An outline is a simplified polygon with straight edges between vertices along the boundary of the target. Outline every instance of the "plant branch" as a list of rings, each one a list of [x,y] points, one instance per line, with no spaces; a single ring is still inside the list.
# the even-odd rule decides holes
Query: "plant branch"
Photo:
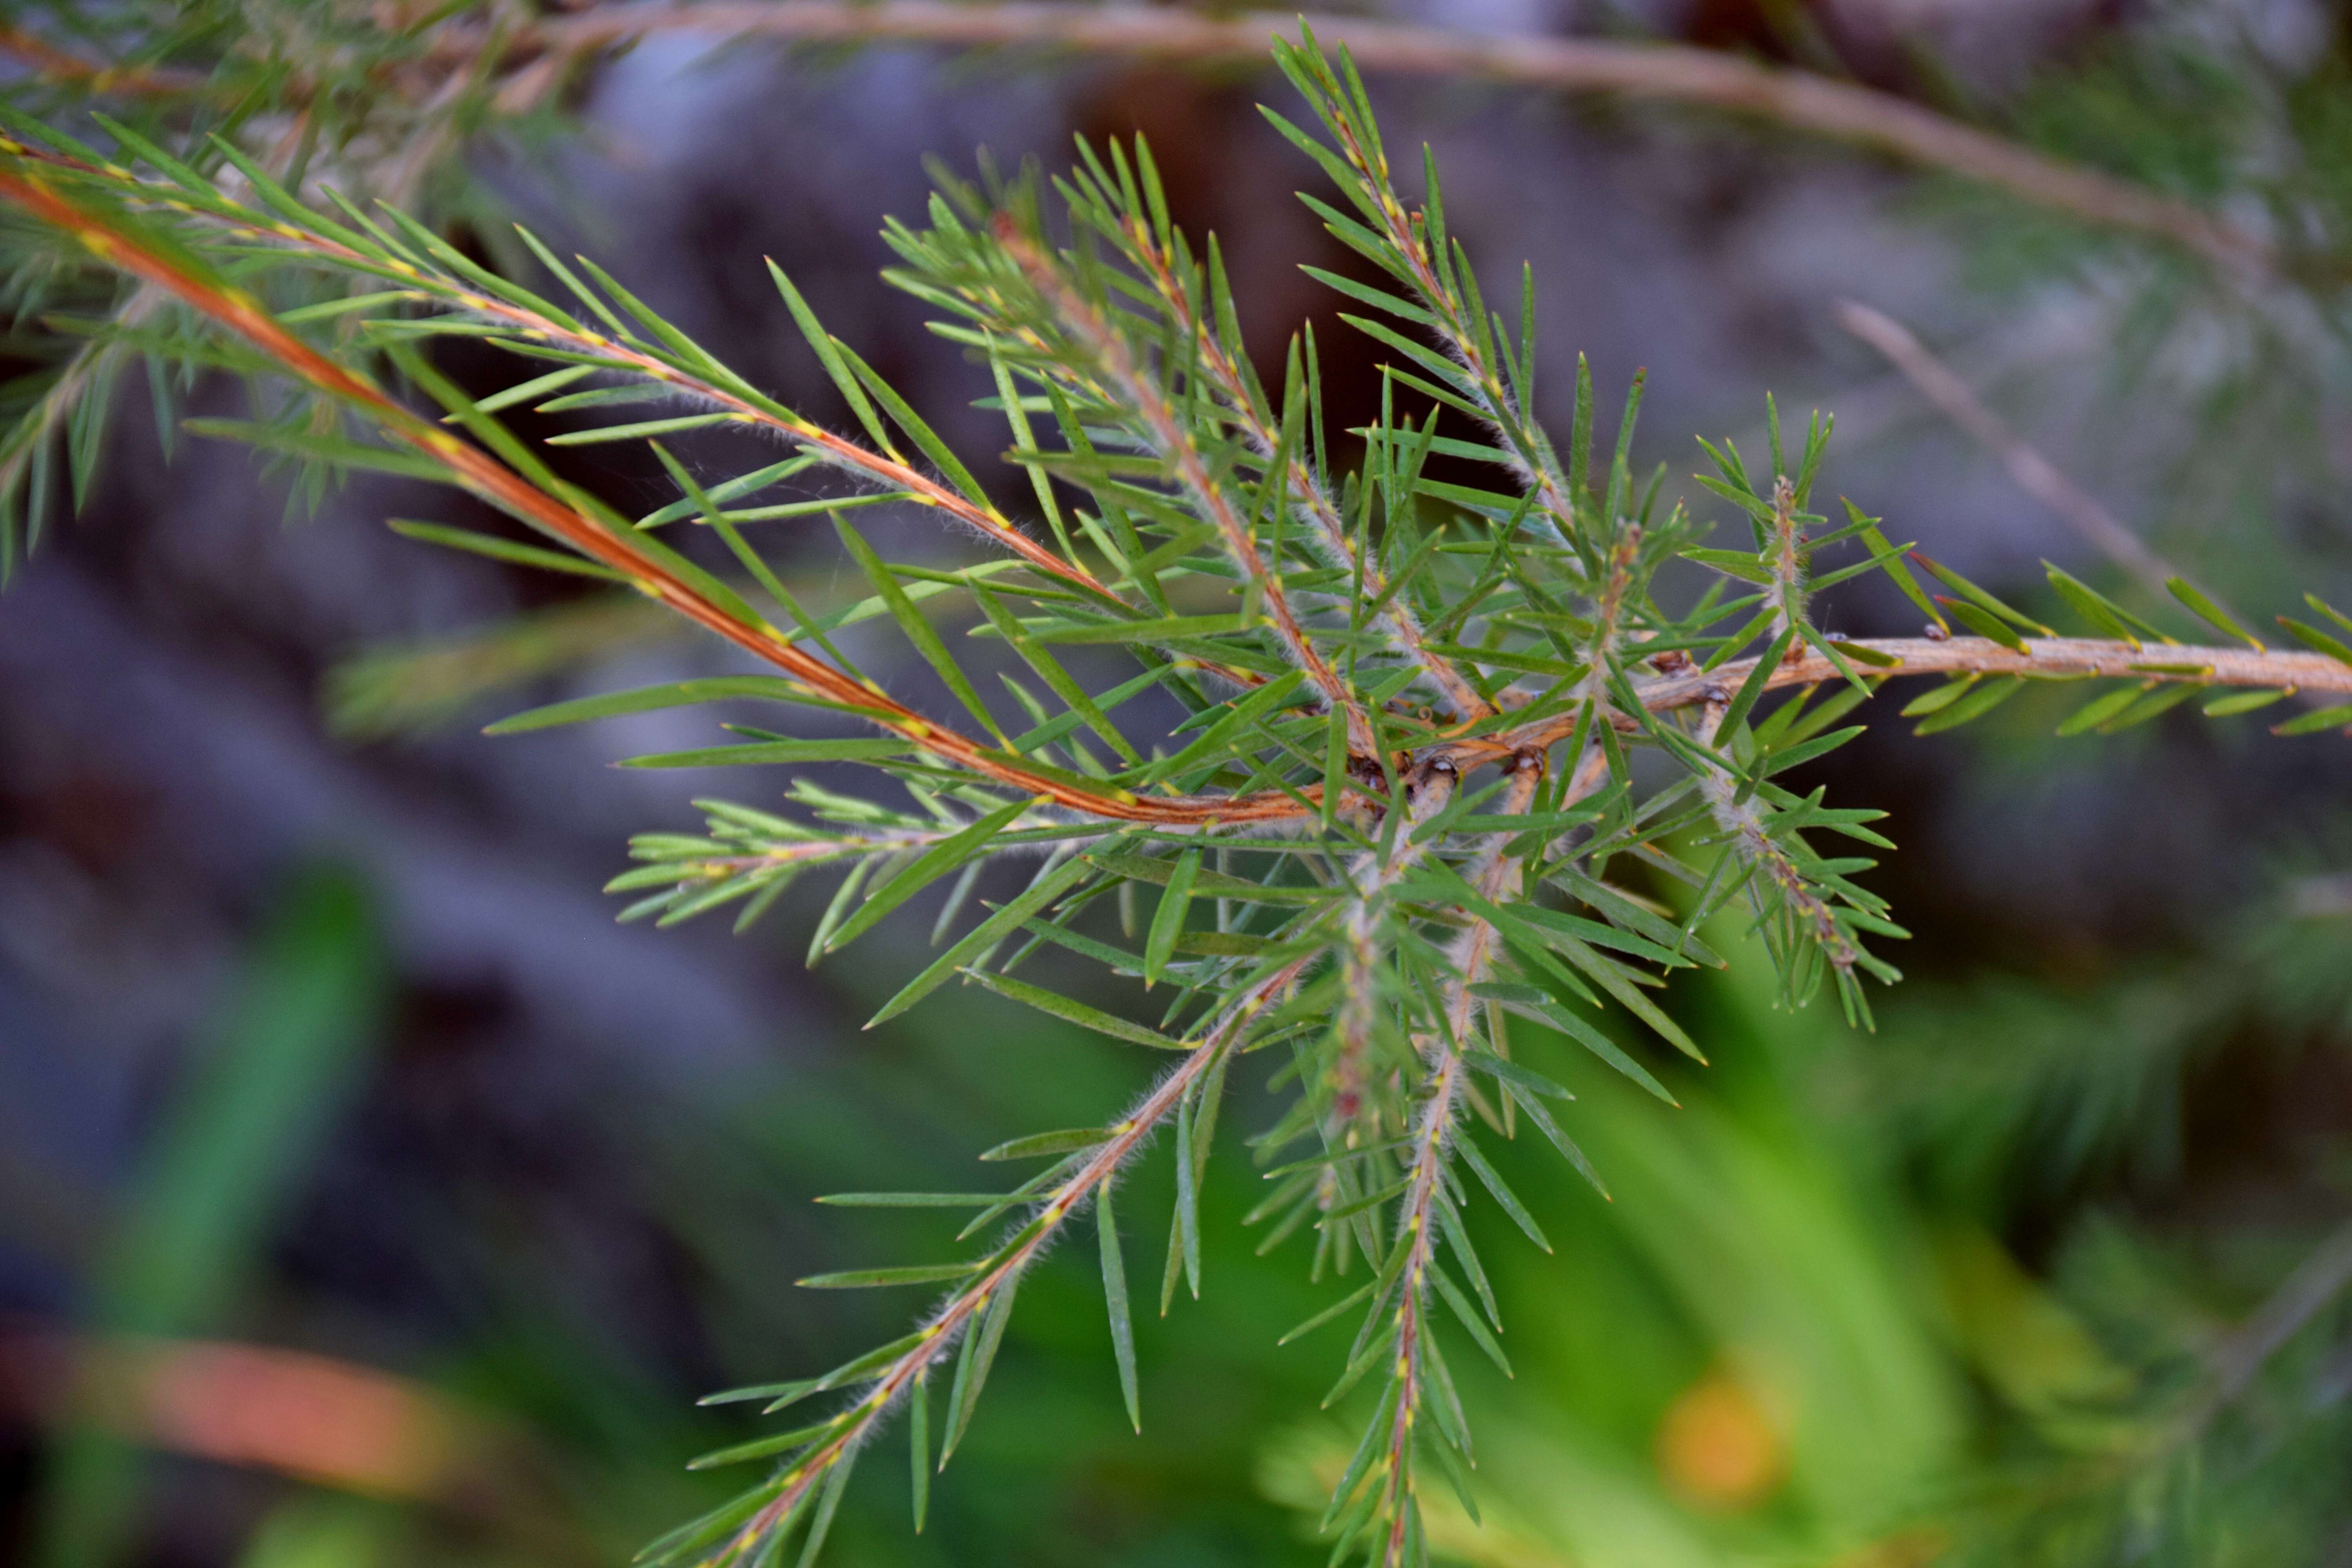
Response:
[[[844,1429],[798,1458],[778,1480],[779,1492],[745,1524],[719,1561],[740,1561],[789,1520],[797,1506],[833,1467],[871,1436],[881,1417],[917,1378],[965,1331],[1000,1289],[1009,1287],[1055,1240],[1063,1222],[1107,1186],[1160,1124],[1171,1116],[1192,1086],[1229,1054],[1252,1019],[1299,977],[1320,955],[1309,953],[1245,988],[1225,1007],[1200,1042],[1087,1156],[1083,1165],[1046,1197],[1015,1245],[933,1315],[921,1331],[921,1342],[888,1365],[866,1387],[853,1408],[856,1414]]]
[[[1246,584],[1261,594],[1267,613],[1284,646],[1324,701],[1345,712],[1350,752],[1357,757],[1375,757],[1381,750],[1375,731],[1355,698],[1298,622],[1279,576],[1259,552],[1251,528],[1240,518],[1155,377],[1139,362],[1126,340],[1094,304],[1079,294],[1007,214],[998,216],[996,238],[1067,329],[1094,355],[1104,374],[1117,385],[1150,434],[1154,446],[1204,517],[1215,529]]]
[[[1328,563],[1360,583],[1362,597],[1383,605],[1380,616],[1400,648],[1423,669],[1463,722],[1486,718],[1493,710],[1452,663],[1431,648],[1405,595],[1389,593],[1388,579],[1375,553],[1360,560],[1336,505],[1303,456],[1292,454],[1285,480],[1297,510]],[[1246,374],[1218,336],[1196,320],[1192,301],[1149,224],[1131,213],[1123,226],[1126,241],[1172,321],[1198,343],[1202,371],[1227,405],[1258,458],[1270,461],[1280,448],[1279,434],[1254,393]]]
[[[2317,653],[2153,643],[2142,645],[2084,638],[2028,638],[2023,654],[1985,637],[1848,639],[1834,646],[1864,651],[1854,665],[1874,679],[1972,673],[2049,678],[2099,677],[2204,685],[2278,688],[2291,690],[2352,693],[2352,666]],[[1715,670],[1655,677],[1634,687],[1647,710],[1660,712],[1715,700],[1727,701],[1755,668],[1755,658],[1730,661]],[[1447,742],[1440,749],[1465,768],[1555,744],[1573,732],[1577,717],[1572,711],[1508,733]],[[1821,683],[1844,677],[1819,650],[1809,649],[1777,667],[1767,678],[1767,689]],[[1620,716],[1620,729],[1633,722]]]
[[[1794,860],[1769,832],[1755,798],[1741,799],[1738,786],[1727,773],[1710,768],[1698,774],[1699,790],[1718,829],[1726,835],[1735,853],[1778,889],[1793,920],[1810,931],[1829,963],[1841,972],[1852,970],[1860,955],[1841,929],[1831,904],[1815,892]],[[1706,702],[1695,738],[1700,746],[1713,750],[1727,704],[1712,699]],[[1768,910],[1762,893],[1753,893],[1759,916]]]
[[[1468,987],[1485,978],[1496,932],[1489,921],[1474,917],[1454,944],[1452,973],[1444,985],[1437,1028],[1419,1042],[1428,1065],[1428,1081],[1413,1137],[1412,1169],[1400,1218],[1400,1244],[1411,1248],[1400,1276],[1396,1360],[1399,1391],[1387,1446],[1388,1537],[1381,1563],[1391,1567],[1403,1560],[1408,1515],[1406,1494],[1412,1437],[1424,1372],[1428,1271],[1433,1261],[1437,1204],[1465,1068],[1463,1056],[1475,1000]],[[1495,833],[1480,847],[1471,879],[1481,897],[1491,902],[1508,902],[1517,892],[1522,863],[1504,854],[1513,834]],[[1517,758],[1496,814],[1524,816],[1544,771],[1538,754]]]
[[[2047,156],[1889,94],[1697,47],[1594,39],[1483,36],[1339,16],[1306,17],[1317,36],[1348,48],[1362,69],[1405,75],[1473,79],[1522,87],[1677,103],[1757,118],[1994,187],[2030,203],[2098,226],[2132,231],[2173,243],[2231,272],[2276,273],[2281,260],[2270,242],[2186,203],[2110,175]],[[578,54],[676,29],[806,41],[888,41],[984,47],[1030,47],[1186,63],[1260,62],[1269,36],[1296,37],[1300,18],[1289,13],[1255,12],[1220,16],[1177,9],[1041,3],[957,4],[933,0],[782,0],[774,5],[717,0],[702,5],[640,4],[600,6],[521,32],[514,41]]]
[[[286,330],[251,296],[184,264],[112,218],[62,195],[31,171],[0,171],[0,197],[71,235],[102,261],[168,291],[238,334],[301,382],[362,414],[392,438],[442,466],[461,487],[617,572],[657,602],[785,671],[814,696],[860,713],[875,725],[978,775],[1091,816],[1185,826],[1292,817],[1318,809],[1319,785],[1293,795],[1274,790],[1253,797],[1177,796],[1146,799],[1121,788],[1098,791],[1033,771],[1015,754],[992,750],[894,701],[870,682],[860,681],[804,652],[782,630],[723,607],[620,527],[612,526],[538,488],[496,459],[398,404],[361,375],[328,359]]]
[[[1428,847],[1415,830],[1449,803],[1460,779],[1454,766],[1431,764],[1417,771],[1412,779],[1409,801],[1384,853],[1379,849],[1364,852],[1346,870],[1352,894],[1343,926],[1342,961],[1347,977],[1337,1023],[1340,1044],[1333,1063],[1334,1109],[1341,1124],[1352,1121],[1360,1109],[1365,1080],[1363,1063],[1369,1052],[1378,1003],[1376,985],[1381,917],[1388,892],[1423,858]]]
[[[2110,560],[2158,599],[2168,597],[2168,580],[2180,574],[1989,409],[1963,380],[1897,321],[1857,301],[1841,300],[1834,310],[1840,326],[1880,353],[1923,396],[1999,459],[2016,485],[2051,508]]]

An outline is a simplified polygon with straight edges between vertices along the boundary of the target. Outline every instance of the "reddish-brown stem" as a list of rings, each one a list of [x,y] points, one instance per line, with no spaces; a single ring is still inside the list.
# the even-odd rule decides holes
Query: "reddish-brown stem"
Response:
[[[530,341],[611,361],[686,396],[714,405],[744,425],[770,429],[826,460],[962,522],[1045,572],[1103,599],[1116,598],[1109,589],[1089,573],[1026,535],[994,508],[973,500],[894,455],[872,451],[814,424],[677,367],[661,356],[530,309],[508,299],[421,275],[399,263],[406,283],[472,315],[500,323]],[[238,237],[311,257],[339,268],[381,274],[383,264],[316,230],[273,217],[266,228],[241,231]],[[109,177],[139,198],[172,205],[179,194],[170,186],[141,184],[126,174],[100,168],[1,138],[0,150],[32,163],[69,167],[81,175]]]
[[[1089,816],[1123,820],[1192,825],[1260,819],[1253,811],[1286,817],[1313,809],[1277,791],[1249,799],[1174,796],[1147,800],[1121,788],[1098,792],[1034,772],[1014,755],[992,751],[898,704],[871,682],[860,681],[811,656],[773,626],[742,619],[717,604],[630,538],[532,485],[500,462],[401,405],[368,381],[322,355],[286,330],[252,296],[188,271],[109,217],[63,195],[34,174],[0,172],[0,196],[74,236],[98,258],[172,294],[239,334],[303,383],[365,414],[393,439],[430,458],[463,487],[624,575],[664,605],[787,672],[814,695],[862,712],[876,725],[972,773]]]

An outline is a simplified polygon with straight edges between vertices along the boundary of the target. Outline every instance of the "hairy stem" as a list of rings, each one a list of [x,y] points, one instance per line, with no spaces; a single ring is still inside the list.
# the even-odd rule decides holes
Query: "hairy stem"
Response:
[[[1486,717],[1493,710],[1452,663],[1431,648],[1405,595],[1392,593],[1376,554],[1360,559],[1339,510],[1302,455],[1289,457],[1285,482],[1299,516],[1328,563],[1360,583],[1363,598],[1384,603],[1378,620],[1387,627],[1397,647],[1423,668],[1461,721],[1472,721]],[[1195,320],[1192,300],[1148,224],[1131,216],[1126,226],[1126,239],[1171,319],[1197,342],[1203,374],[1224,401],[1259,458],[1271,460],[1279,447],[1279,433],[1250,387],[1248,377],[1215,334]]]
[[[1073,335],[1083,342],[1150,431],[1153,445],[1205,519],[1214,526],[1244,581],[1258,593],[1283,644],[1323,700],[1345,712],[1350,752],[1359,757],[1374,757],[1381,749],[1371,723],[1343,681],[1298,622],[1279,575],[1262,556],[1251,529],[1241,519],[1156,378],[1138,361],[1126,340],[1096,306],[1077,293],[1055,265],[1005,216],[997,221],[997,238]]]
[[[1465,1068],[1462,1059],[1475,1003],[1469,987],[1486,976],[1496,932],[1490,922],[1475,917],[1453,945],[1452,968],[1440,1001],[1440,1026],[1418,1041],[1430,1069],[1414,1131],[1410,1182],[1400,1214],[1400,1243],[1411,1249],[1398,1280],[1397,1360],[1399,1391],[1387,1447],[1388,1535],[1381,1561],[1391,1566],[1402,1562],[1408,1516],[1406,1506],[1412,1431],[1419,1407],[1425,1357],[1426,1314],[1436,1226],[1434,1208],[1444,1177],[1445,1149],[1454,1123]],[[1478,851],[1471,879],[1482,897],[1491,901],[1508,901],[1519,889],[1520,862],[1504,854],[1512,834],[1490,834]],[[1517,759],[1496,810],[1499,815],[1524,815],[1544,771],[1538,755]]]
[[[1446,806],[1460,781],[1454,768],[1441,761],[1415,773],[1406,809],[1385,852],[1366,851],[1347,868],[1348,882],[1354,890],[1342,928],[1342,960],[1346,979],[1338,1023],[1340,1043],[1332,1068],[1335,1124],[1331,1131],[1335,1142],[1359,1112],[1365,1085],[1364,1067],[1377,1015],[1376,973],[1380,959],[1380,928],[1389,891],[1423,858],[1429,846],[1416,837],[1416,829]]]
[[[1083,1165],[1045,1197],[1023,1239],[936,1312],[922,1331],[922,1342],[894,1362],[867,1385],[854,1406],[857,1415],[840,1432],[797,1459],[777,1482],[778,1492],[742,1528],[720,1560],[741,1560],[790,1519],[795,1508],[833,1467],[869,1437],[891,1405],[970,1326],[998,1291],[1010,1286],[1053,1243],[1068,1216],[1103,1189],[1206,1072],[1229,1055],[1252,1019],[1296,981],[1318,956],[1310,953],[1244,989],[1221,1013],[1202,1040],[1089,1154]]]
[[[2111,677],[2165,683],[2275,688],[2300,692],[2352,693],[2352,667],[2318,653],[2148,642],[2142,645],[2088,638],[2026,638],[2022,653],[1984,637],[1856,638],[1839,646],[1864,650],[1853,666],[1874,679],[1976,673],[2047,678]],[[1660,712],[1730,698],[1754,670],[1756,659],[1731,660],[1712,672],[1695,671],[1655,677],[1635,685],[1645,709]],[[1441,749],[1464,768],[1501,760],[1523,750],[1548,748],[1573,733],[1577,716],[1572,712],[1507,733],[1445,742]],[[1767,676],[1767,690],[1843,679],[1843,674],[1819,650],[1787,659]]]
[[[1698,774],[1698,787],[1719,830],[1725,834],[1735,853],[1779,892],[1792,920],[1809,929],[1829,962],[1840,971],[1850,971],[1857,961],[1856,950],[1839,927],[1831,906],[1813,890],[1794,861],[1769,835],[1761,811],[1752,797],[1741,802],[1736,782],[1726,773],[1710,768]],[[1727,710],[1726,703],[1708,701],[1695,737],[1700,745],[1712,749]],[[1769,908],[1761,892],[1750,891],[1759,914]]]

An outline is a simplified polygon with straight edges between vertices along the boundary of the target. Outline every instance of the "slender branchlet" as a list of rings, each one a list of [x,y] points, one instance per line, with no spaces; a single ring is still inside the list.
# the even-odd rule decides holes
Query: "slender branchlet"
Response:
[[[1360,854],[1346,869],[1349,891],[1345,921],[1341,1006],[1337,1021],[1338,1047],[1328,1076],[1332,1086],[1333,1123],[1329,1133],[1336,1141],[1364,1110],[1366,1063],[1379,1012],[1378,977],[1381,958],[1381,926],[1390,914],[1390,898],[1396,886],[1421,861],[1429,843],[1419,831],[1451,803],[1459,778],[1452,765],[1440,757],[1407,782],[1411,797],[1394,833],[1386,835],[1381,846]]]
[[[1074,289],[1060,271],[1006,215],[998,223],[997,239],[1076,341],[1092,353],[1102,381],[1118,391],[1149,432],[1153,445],[1202,517],[1213,526],[1253,596],[1261,598],[1286,652],[1306,671],[1309,684],[1327,704],[1346,715],[1350,754],[1368,758],[1378,753],[1371,724],[1335,670],[1298,621],[1279,574],[1262,555],[1253,531],[1237,513],[1226,488],[1211,469],[1192,435],[1172,407],[1165,390],[1095,305]]]
[[[1415,1041],[1427,1065],[1425,1085],[1413,1121],[1407,1190],[1400,1207],[1398,1245],[1406,1250],[1397,1289],[1394,1408],[1387,1438],[1383,1509],[1388,1520],[1382,1564],[1402,1563],[1414,1506],[1409,1491],[1415,1426],[1432,1380],[1427,1314],[1447,1152],[1465,1084],[1475,1002],[1471,987],[1486,978],[1496,934],[1491,921],[1474,915],[1454,944],[1435,1028],[1418,1035]],[[1470,881],[1488,903],[1510,901],[1517,894],[1522,863],[1506,853],[1513,835],[1501,831],[1488,837],[1471,862]],[[1525,816],[1543,772],[1540,757],[1532,754],[1514,762],[1496,815]]]
[[[1432,648],[1408,598],[1393,593],[1381,563],[1358,552],[1337,505],[1304,453],[1289,450],[1282,476],[1297,518],[1307,525],[1308,538],[1328,563],[1360,586],[1359,595],[1382,606],[1377,619],[1401,648],[1424,671],[1441,697],[1463,721],[1475,721],[1494,711],[1453,663]],[[1158,239],[1146,215],[1129,210],[1119,214],[1112,231],[1157,294],[1160,306],[1183,337],[1197,342],[1202,371],[1260,458],[1274,461],[1288,448],[1271,409],[1243,366],[1239,343],[1229,344],[1201,319],[1193,302],[1197,283]],[[1108,194],[1097,190],[1096,200],[1108,209]]]
[[[1297,980],[1308,963],[1301,959],[1279,969],[1240,992],[1181,1062],[1084,1153],[1073,1173],[1053,1188],[1005,1245],[916,1332],[916,1343],[887,1365],[832,1424],[840,1428],[800,1456],[774,1482],[774,1495],[740,1528],[717,1562],[750,1561],[781,1530],[824,1479],[856,1452],[893,1404],[972,1327],[992,1301],[1011,1293],[1026,1269],[1053,1245],[1068,1218],[1110,1187],[1121,1169],[1207,1076],[1221,1068],[1255,1018]]]
[[[1854,985],[1851,973],[1860,955],[1856,946],[1847,936],[1831,902],[1816,892],[1794,858],[1773,835],[1753,796],[1743,798],[1728,763],[1701,773],[1698,785],[1716,825],[1742,866],[1749,900],[1760,920],[1779,913],[1803,931],[1833,967],[1842,990]],[[1713,747],[1727,710],[1723,702],[1709,701],[1704,705],[1695,738],[1701,747]]]
[[[1538,511],[1560,542],[1576,537],[1580,526],[1569,487],[1548,439],[1524,408],[1524,378],[1532,373],[1532,364],[1520,363],[1521,390],[1507,384],[1497,352],[1499,317],[1489,321],[1464,253],[1449,247],[1432,163],[1425,204],[1410,209],[1393,190],[1388,159],[1351,63],[1342,55],[1345,83],[1315,45],[1310,32],[1303,48],[1277,41],[1276,58],[1307,95],[1331,134],[1355,182],[1349,194],[1376,224],[1386,253],[1374,256],[1411,286],[1423,314],[1423,324],[1463,372],[1455,384],[1475,415],[1503,441],[1507,468],[1536,497]],[[1276,116],[1277,127],[1292,129]]]
[[[1787,475],[1777,475],[1770,493],[1770,532],[1768,557],[1770,582],[1766,591],[1772,616],[1769,630],[1776,639],[1788,633],[1806,620],[1805,560],[1800,547],[1803,531],[1797,517],[1798,500],[1793,483]]]

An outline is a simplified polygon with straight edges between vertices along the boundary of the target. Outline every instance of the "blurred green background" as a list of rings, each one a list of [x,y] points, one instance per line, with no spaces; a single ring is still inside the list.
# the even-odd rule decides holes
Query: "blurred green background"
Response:
[[[134,406],[115,422],[108,479],[0,601],[0,1556],[41,1568],[613,1564],[730,1489],[683,1463],[760,1426],[702,1392],[822,1370],[900,1331],[920,1292],[802,1293],[797,1276],[935,1255],[946,1219],[813,1206],[823,1192],[971,1187],[977,1152],[1027,1131],[1095,1121],[1142,1085],[1150,1064],[986,995],[952,990],[870,1035],[857,1026],[927,953],[928,910],[814,972],[802,960],[826,890],[803,885],[753,934],[614,928],[600,894],[631,830],[689,824],[698,792],[770,804],[784,781],[608,771],[603,763],[709,739],[701,719],[663,714],[495,742],[478,725],[535,700],[732,667],[629,605],[385,538],[374,521],[459,502],[363,482],[294,524],[242,451],[160,440]],[[1628,1042],[1682,1101],[1666,1108],[1530,1028],[1515,1044],[1582,1097],[1569,1110],[1612,1201],[1521,1142],[1501,1162],[1556,1249],[1475,1207],[1517,1377],[1455,1356],[1479,1444],[1483,1527],[1431,1500],[1439,1554],[1496,1568],[2352,1563],[2352,878],[2342,737],[2287,742],[2186,709],[2111,740],[2053,738],[2068,693],[2029,694],[1966,732],[1913,741],[1896,718],[1812,773],[1839,804],[1885,806],[1901,851],[1873,878],[1916,934],[1874,1036],[1779,1009],[1752,953],[1671,994],[1708,1068]],[[1648,365],[1654,392],[1638,455],[1683,482],[1698,433],[1749,439],[1759,391],[1841,415],[1826,482],[2000,593],[2034,604],[2045,555],[2131,601],[2129,580],[1834,321],[1850,295],[1908,321],[2003,418],[2196,579],[2263,613],[2352,586],[2344,279],[2352,274],[2352,25],[2327,5],[1700,1],[1617,5],[1427,3],[1393,17],[1490,33],[1632,33],[1853,79],[2229,214],[2295,243],[2293,276],[2248,289],[2172,255],[1757,125],[1451,83],[1374,81],[1393,142],[1436,145],[1454,227],[1495,273],[1534,260],[1554,387],[1589,349],[1607,386]],[[792,54],[675,37],[599,68],[543,139],[488,137],[451,159],[432,211],[473,243],[515,215],[569,234],[691,331],[812,411],[841,413],[764,291],[772,252],[837,331],[982,459],[981,378],[875,279],[882,215],[919,208],[923,153],[1060,156],[1068,132],[1151,134],[1184,224],[1219,230],[1255,339],[1314,321],[1339,383],[1377,363],[1294,264],[1339,262],[1288,193],[1310,179],[1249,109],[1280,91],[1267,74],[887,49]],[[1144,1431],[1124,1424],[1091,1244],[1054,1258],[1026,1287],[980,1412],[915,1537],[902,1449],[861,1465],[829,1548],[844,1564],[1304,1564],[1356,1411],[1318,1409],[1345,1352],[1339,1330],[1275,1344],[1339,1292],[1238,1223],[1263,1190],[1238,1141],[1272,1119],[1264,1070],[1237,1076],[1207,1194],[1203,1298],[1139,1321]],[[1152,1161],[1120,1193],[1130,1274],[1155,1279],[1172,1178]],[[1852,632],[1907,633],[1908,607],[1856,594],[1831,619]],[[634,500],[655,480],[586,456],[572,476]],[[1050,982],[1114,1009],[1141,1001],[1076,968]],[[839,589],[822,539],[796,565],[815,598]],[[884,519],[898,559],[959,546]]]

